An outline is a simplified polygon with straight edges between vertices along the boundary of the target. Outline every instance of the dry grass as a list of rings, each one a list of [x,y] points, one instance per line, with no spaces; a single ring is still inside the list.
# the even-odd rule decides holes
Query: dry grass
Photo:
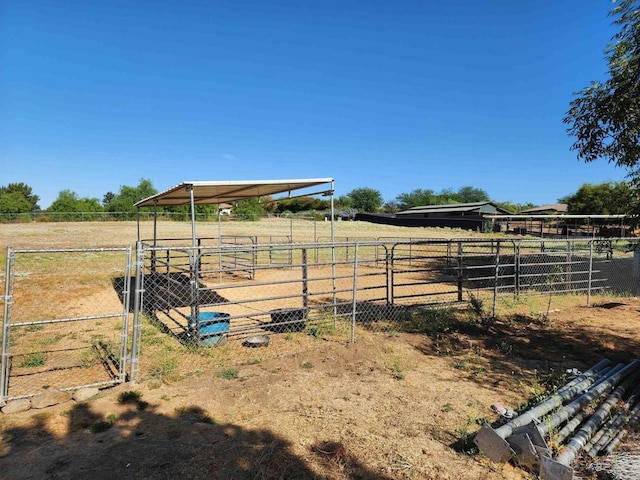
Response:
[[[111,246],[120,247],[135,243],[138,236],[138,224],[134,222],[63,222],[59,223],[27,223],[3,224],[0,230],[0,250],[4,251],[8,245],[18,249],[25,249],[103,247]],[[312,241],[314,236],[327,241],[331,234],[331,222],[319,222],[273,218],[256,222],[202,222],[197,224],[197,237],[217,237],[219,231],[224,235],[287,236],[292,233],[294,241],[299,242]],[[470,231],[446,228],[413,228],[379,225],[363,222],[335,222],[335,235],[337,239],[352,238],[374,239],[379,237],[460,238],[479,235]],[[191,238],[191,224],[187,222],[162,222],[158,223],[158,238]],[[140,222],[140,239],[153,239],[153,222]]]

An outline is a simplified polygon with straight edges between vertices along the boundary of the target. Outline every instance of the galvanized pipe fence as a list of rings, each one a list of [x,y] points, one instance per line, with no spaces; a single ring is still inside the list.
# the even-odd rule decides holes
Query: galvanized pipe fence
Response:
[[[385,239],[329,242],[291,243],[289,236],[199,238],[195,247],[186,239],[161,239],[139,242],[134,255],[131,247],[119,249],[8,250],[3,305],[2,368],[0,372],[0,401],[36,395],[46,383],[66,390],[88,385],[104,385],[138,379],[144,352],[140,342],[142,325],[147,322],[186,345],[210,347],[258,334],[333,333],[355,342],[358,331],[389,332],[403,328],[415,307],[465,304],[474,296],[483,298],[495,313],[497,299],[508,296],[578,294],[585,295],[587,305],[595,292],[637,295],[639,270],[635,239],[419,239]]]
[[[128,377],[130,354],[129,334],[132,328],[130,312],[130,291],[128,282],[123,282],[132,269],[132,247],[110,248],[23,250],[8,247],[6,261],[2,334],[2,353],[0,371],[0,405],[10,399],[30,398],[50,388],[66,391],[86,387],[105,387],[124,382]]]

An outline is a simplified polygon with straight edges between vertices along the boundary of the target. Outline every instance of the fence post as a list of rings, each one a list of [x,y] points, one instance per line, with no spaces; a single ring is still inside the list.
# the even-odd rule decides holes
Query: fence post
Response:
[[[514,252],[515,256],[514,260],[514,266],[515,270],[514,274],[515,290],[515,294],[516,298],[519,297],[520,290],[521,276],[521,252],[520,254],[521,246],[521,242],[518,242],[517,245],[514,245]]]
[[[567,287],[570,291],[572,288],[572,259],[573,255],[572,252],[573,242],[569,241],[567,243],[567,281]]]
[[[457,245],[458,249],[457,256],[457,288],[458,300],[460,303],[463,299],[463,259],[462,242],[458,242]]]
[[[13,268],[14,253],[11,247],[7,247],[7,251],[5,275],[4,302],[2,332],[2,354],[0,370],[0,405],[5,405],[8,392],[8,381],[11,359],[9,350],[10,342],[9,338],[10,334],[11,312],[11,306],[13,302],[13,294],[11,286],[14,273]]]
[[[131,263],[132,257],[132,246],[129,244],[126,254],[126,261],[122,293],[123,297],[123,321],[121,337],[121,348],[119,372],[119,378],[122,383],[126,380],[127,374],[128,339],[131,286],[131,271],[132,267]]]
[[[307,249],[303,247],[301,251],[302,259],[302,286],[303,308],[305,309],[305,313],[308,306],[308,268]]]
[[[134,309],[134,313],[132,335],[132,341],[130,363],[130,373],[129,375],[130,383],[134,384],[136,383],[139,370],[139,366],[141,327],[142,318],[141,313],[143,306],[144,282],[143,284],[144,266],[144,251],[141,242],[137,242],[136,247],[135,276]]]
[[[496,244],[495,267],[494,274],[494,289],[493,296],[492,315],[495,319],[496,313],[497,300],[498,292],[498,284],[500,277],[499,273],[500,265],[500,241],[497,241]]]
[[[394,297],[395,293],[394,284],[395,283],[394,270],[395,252],[398,244],[393,244],[389,252],[387,252],[387,263],[386,267],[388,286],[388,304],[393,306],[395,298]]]
[[[589,267],[588,278],[587,299],[587,307],[589,307],[591,303],[592,276],[593,270],[593,239],[589,243],[590,248],[589,249]]]
[[[386,296],[387,306],[393,304],[392,295],[392,278],[390,270],[390,248],[386,245],[384,246],[385,258],[385,276]],[[391,250],[393,252],[393,246]]]
[[[357,313],[357,289],[358,267],[358,244],[356,241],[354,248],[354,256],[353,279],[353,289],[352,294],[353,298],[352,303],[352,312],[351,335],[351,343],[355,342],[356,321]]]

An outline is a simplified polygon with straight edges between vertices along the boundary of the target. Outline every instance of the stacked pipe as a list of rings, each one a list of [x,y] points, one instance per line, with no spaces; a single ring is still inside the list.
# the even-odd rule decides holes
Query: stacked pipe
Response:
[[[640,374],[640,360],[635,360],[627,364],[612,365],[608,359],[604,359],[568,383],[552,395],[522,414],[496,429],[484,424],[474,439],[474,444],[492,460],[498,462],[513,460],[518,464],[532,470],[538,469],[541,478],[549,480],[570,480],[574,479],[571,464],[582,449],[593,456],[604,452],[609,453],[620,441],[629,426],[640,418],[640,387],[638,381]],[[548,441],[558,447],[557,457],[553,457]],[[623,401],[622,409],[616,412],[616,407]]]

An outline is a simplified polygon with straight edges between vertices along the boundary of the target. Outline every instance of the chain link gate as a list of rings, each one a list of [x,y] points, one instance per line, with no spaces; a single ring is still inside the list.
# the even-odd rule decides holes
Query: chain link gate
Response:
[[[128,377],[128,358],[130,346],[130,280],[132,247],[46,250],[21,250],[8,247],[6,262],[2,335],[2,354],[0,374],[0,404],[5,404],[7,400],[32,397],[47,389],[72,390],[84,387],[103,387],[125,382]]]

